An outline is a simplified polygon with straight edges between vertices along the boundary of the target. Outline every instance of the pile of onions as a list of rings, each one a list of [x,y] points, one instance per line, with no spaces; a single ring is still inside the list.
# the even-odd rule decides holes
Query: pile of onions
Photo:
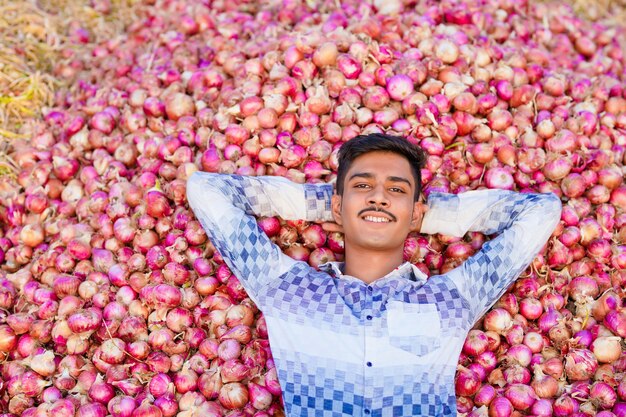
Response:
[[[360,133],[385,132],[404,136],[430,154],[422,174],[426,196],[433,191],[456,193],[485,187],[557,194],[563,201],[563,215],[548,244],[519,279],[469,334],[460,357],[456,383],[459,413],[505,417],[515,415],[581,415],[626,416],[626,356],[622,350],[626,329],[626,307],[623,302],[626,279],[626,108],[624,28],[578,19],[566,4],[545,4],[521,0],[416,2],[355,0],[308,2],[292,0],[273,2],[156,0],[136,5],[137,18],[122,35],[101,43],[69,44],[54,74],[73,79],[72,88],[60,91],[42,121],[22,128],[29,140],[14,140],[9,153],[19,170],[17,178],[0,178],[0,411],[3,416],[279,416],[284,414],[264,318],[210,242],[186,202],[185,181],[195,171],[282,176],[303,184],[335,180],[339,147]],[[290,256],[314,266],[343,258],[343,237],[308,222],[259,217],[260,228]],[[463,238],[412,235],[406,240],[404,257],[430,276],[450,271],[479,250],[489,236],[470,232]]]

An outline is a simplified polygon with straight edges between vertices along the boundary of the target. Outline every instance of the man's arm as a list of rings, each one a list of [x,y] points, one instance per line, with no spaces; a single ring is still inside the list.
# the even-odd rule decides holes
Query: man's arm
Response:
[[[253,216],[277,216],[287,220],[305,219],[309,221],[328,220],[332,218],[330,203],[332,192],[332,186],[328,184],[297,184],[281,177],[248,177],[200,172],[196,172],[187,181],[187,198],[190,206],[209,237],[231,270],[238,278],[252,299],[256,302],[256,295],[269,283],[279,277],[290,269],[295,261],[283,253],[267,236],[259,227]]]
[[[471,305],[473,323],[477,320],[490,308],[534,258],[549,238],[560,218],[561,202],[555,194],[525,194],[499,190],[478,190],[455,195],[432,193],[429,197],[429,209],[423,221],[421,232],[430,234],[439,233],[460,237],[470,230],[490,234],[500,233],[497,237],[484,244],[481,250],[449,274],[459,289],[462,295]]]

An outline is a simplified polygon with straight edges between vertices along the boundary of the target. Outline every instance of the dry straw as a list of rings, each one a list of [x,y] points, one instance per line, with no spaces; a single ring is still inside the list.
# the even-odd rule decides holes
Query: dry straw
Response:
[[[63,88],[69,88],[74,80],[61,78],[54,69],[66,59],[63,52],[71,48],[79,56],[89,49],[83,45],[73,43],[69,33],[72,26],[80,26],[89,29],[91,43],[119,36],[135,15],[135,8],[141,4],[136,0],[114,0],[110,1],[76,0],[0,0],[0,176],[15,174],[15,166],[8,157],[11,147],[10,142],[15,139],[28,139],[32,123],[41,120],[44,110],[53,105],[55,92]]]
[[[131,0],[113,0],[109,9],[104,1],[99,8],[97,3],[84,0],[45,0],[37,2],[30,0],[0,0],[0,138],[9,139],[25,136],[21,129],[29,118],[40,117],[42,109],[53,104],[54,90],[70,84],[72,79],[62,79],[54,74],[55,65],[63,60],[62,52],[68,48],[80,49],[80,45],[72,44],[68,34],[69,27],[77,24],[90,30],[93,42],[110,38],[121,33],[133,14],[131,10],[135,1]]]

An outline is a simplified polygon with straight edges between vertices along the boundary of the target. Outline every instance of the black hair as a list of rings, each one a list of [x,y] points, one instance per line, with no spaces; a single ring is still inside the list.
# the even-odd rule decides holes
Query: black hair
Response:
[[[371,133],[373,134],[360,135],[342,144],[338,154],[338,165],[336,185],[336,190],[338,195],[343,195],[344,185],[346,175],[353,161],[358,157],[366,153],[378,151],[395,153],[407,159],[410,165],[415,181],[416,187],[414,200],[417,201],[421,192],[421,170],[424,166],[426,161],[426,153],[418,146],[401,137],[378,133]]]

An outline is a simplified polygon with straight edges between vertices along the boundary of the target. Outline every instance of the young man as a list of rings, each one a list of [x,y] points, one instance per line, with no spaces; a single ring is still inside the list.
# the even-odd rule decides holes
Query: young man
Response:
[[[430,193],[427,206],[417,201],[420,193],[420,169],[425,161],[422,151],[401,138],[377,134],[357,137],[341,145],[336,195],[330,184],[296,184],[280,177],[244,177],[196,172],[188,181],[188,201],[212,241],[265,316],[287,416],[456,416],[454,381],[457,362],[467,332],[529,264],[547,240],[560,217],[561,203],[553,194],[522,194],[498,190],[479,190],[456,195]],[[327,263],[318,271],[283,254],[258,227],[253,215],[312,221],[335,221],[345,233],[345,263]],[[404,239],[411,230],[460,236],[471,230],[499,236],[484,244],[481,250],[459,267],[443,275],[428,277],[402,257]]]

